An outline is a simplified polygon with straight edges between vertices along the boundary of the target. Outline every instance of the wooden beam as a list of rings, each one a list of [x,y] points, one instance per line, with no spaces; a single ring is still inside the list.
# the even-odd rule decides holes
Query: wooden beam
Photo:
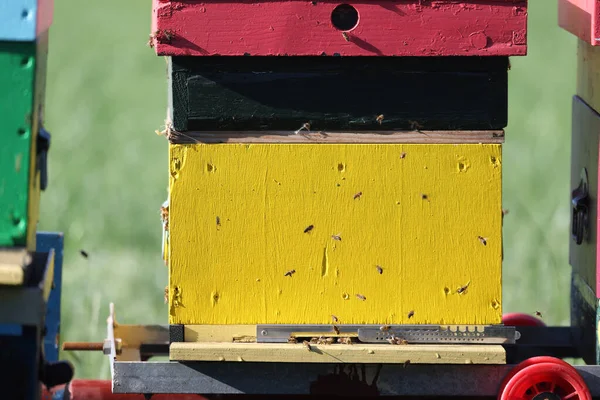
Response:
[[[210,361],[233,362],[272,362],[295,363],[318,363],[401,364],[501,364],[506,363],[504,347],[497,345],[400,345],[378,344],[353,344],[311,345],[286,343],[280,344],[268,343],[171,343],[170,348],[170,360],[177,361]]]
[[[31,263],[32,259],[26,248],[16,248],[12,249],[0,249],[0,285],[22,285],[24,281],[25,273],[24,269]]]
[[[327,143],[350,144],[354,143],[373,144],[455,144],[478,143],[499,144],[504,143],[505,138],[503,129],[493,131],[391,131],[369,132],[310,132],[302,131],[298,132],[286,131],[254,131],[212,132],[193,131],[189,132],[172,132],[168,140],[173,144],[210,143],[300,143],[311,144]]]

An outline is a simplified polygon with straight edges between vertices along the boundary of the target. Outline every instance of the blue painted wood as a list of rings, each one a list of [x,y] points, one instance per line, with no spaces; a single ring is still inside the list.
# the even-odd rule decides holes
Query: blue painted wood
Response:
[[[45,320],[46,334],[43,339],[45,358],[47,362],[54,362],[58,361],[59,353],[60,314],[61,304],[62,272],[64,237],[63,233],[49,232],[37,232],[37,238],[36,249],[40,252],[46,252],[53,248],[55,252],[53,286],[48,300]]]
[[[0,0],[0,41],[34,41],[39,35],[48,29],[52,21],[53,5],[53,0]]]
[[[23,328],[21,325],[15,324],[0,324],[0,336],[21,336],[23,332]]]

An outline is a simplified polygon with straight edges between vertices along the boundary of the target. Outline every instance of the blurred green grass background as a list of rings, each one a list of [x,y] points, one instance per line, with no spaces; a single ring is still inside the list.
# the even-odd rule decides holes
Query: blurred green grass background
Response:
[[[55,2],[54,22],[51,28],[46,117],[46,124],[53,136],[50,157],[50,184],[42,199],[40,229],[65,232],[65,253],[61,340],[76,341],[101,341],[104,337],[109,301],[116,304],[117,320],[126,323],[167,323],[167,308],[163,301],[163,291],[167,281],[167,272],[160,255],[161,230],[159,208],[167,196],[167,141],[153,132],[164,124],[167,97],[166,62],[145,45],[150,32],[151,2],[111,0],[97,2],[63,0]],[[504,150],[504,207],[510,210],[504,221],[504,311],[542,312],[547,324],[569,324],[569,192],[571,98],[575,90],[576,38],[558,28],[556,0],[530,0],[528,44],[528,57],[511,58],[509,97],[509,123]],[[109,378],[108,358],[96,353],[63,353],[62,357],[74,362],[78,378]],[[82,248],[91,255],[86,260],[78,253]]]

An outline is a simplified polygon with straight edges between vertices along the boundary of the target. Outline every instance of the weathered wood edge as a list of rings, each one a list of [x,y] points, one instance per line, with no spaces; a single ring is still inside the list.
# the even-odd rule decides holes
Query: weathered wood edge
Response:
[[[355,133],[357,132],[309,132],[302,130],[297,132],[281,131],[242,131],[213,133],[196,131],[190,132],[181,132],[171,131],[168,135],[169,143],[174,144],[190,144],[199,143],[208,144],[231,143],[300,143],[325,144],[329,143],[346,144],[440,144],[503,144],[505,135],[504,130],[484,131],[390,131]]]
[[[350,345],[342,344],[320,345],[314,344],[306,345],[301,343],[297,344],[285,343],[281,344],[271,343],[183,343],[179,342],[170,344],[170,360],[181,361],[215,361],[262,362],[355,363],[370,363],[403,364],[407,362],[413,364],[506,364],[505,349],[499,345],[421,345],[357,344]]]

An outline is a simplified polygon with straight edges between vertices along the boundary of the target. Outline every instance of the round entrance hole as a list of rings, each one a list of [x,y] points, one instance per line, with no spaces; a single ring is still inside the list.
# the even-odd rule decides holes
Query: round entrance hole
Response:
[[[341,31],[349,31],[353,29],[358,25],[359,19],[359,15],[357,10],[353,6],[346,4],[341,4],[336,7],[332,12],[331,17],[331,22],[335,28]]]

